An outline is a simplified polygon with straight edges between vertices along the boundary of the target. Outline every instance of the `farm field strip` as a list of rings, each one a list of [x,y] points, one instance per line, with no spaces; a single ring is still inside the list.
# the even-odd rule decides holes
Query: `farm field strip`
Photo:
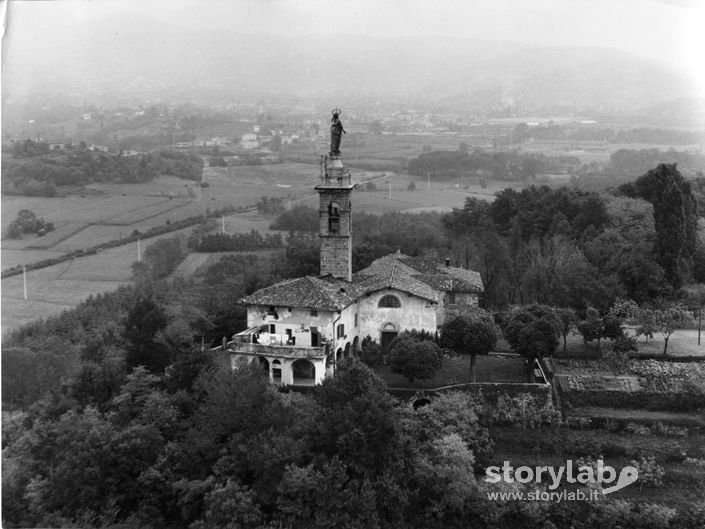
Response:
[[[198,182],[191,180],[187,180],[168,175],[161,175],[156,178],[147,182],[136,184],[132,183],[128,184],[116,183],[97,183],[89,184],[85,187],[91,191],[113,196],[124,196],[147,197],[160,200],[171,198],[185,197],[188,196],[187,188],[198,186]]]
[[[282,250],[270,249],[268,250],[240,251],[212,252],[195,252],[188,255],[180,264],[172,274],[172,276],[190,277],[203,272],[210,266],[214,265],[222,258],[233,255],[256,255],[260,257],[264,257],[273,256]]]
[[[128,226],[151,218],[159,215],[182,207],[191,201],[187,199],[166,199],[157,203],[139,207],[122,212],[114,216],[102,220],[100,224],[109,225]]]
[[[1,199],[2,207],[2,222],[5,226],[15,219],[21,209],[27,209],[33,211],[38,217],[42,217],[58,226],[60,223],[71,222],[89,222],[95,220],[95,212],[103,210],[105,204],[112,197],[106,196],[89,196],[83,197],[74,195],[63,197],[27,197],[2,195]]]
[[[94,224],[88,226],[83,230],[54,247],[55,250],[60,250],[67,253],[81,249],[93,247],[114,240],[129,236],[132,231],[133,227],[117,226],[112,226],[100,224]]]
[[[24,265],[43,260],[58,257],[66,253],[55,248],[50,250],[12,249],[7,249],[3,248],[1,255],[1,263],[0,267],[4,270],[15,266]]]
[[[70,222],[41,237],[37,238],[27,246],[27,249],[39,249],[46,250],[54,247],[61,242],[77,234],[86,228],[89,225],[86,223]]]

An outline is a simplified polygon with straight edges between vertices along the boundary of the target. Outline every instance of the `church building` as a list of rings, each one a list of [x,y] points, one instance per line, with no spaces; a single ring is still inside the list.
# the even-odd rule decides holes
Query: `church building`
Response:
[[[319,195],[320,239],[320,275],[286,280],[255,292],[239,301],[247,307],[247,329],[235,335],[225,346],[233,369],[255,362],[268,372],[272,382],[278,385],[314,385],[335,374],[336,364],[343,359],[358,354],[362,340],[368,335],[385,348],[400,332],[413,329],[433,332],[448,319],[477,305],[484,288],[479,272],[452,266],[449,259],[442,263],[422,257],[410,257],[397,252],[375,260],[369,267],[352,274],[352,194],[355,187],[338,151],[322,158],[320,181],[315,188]]]

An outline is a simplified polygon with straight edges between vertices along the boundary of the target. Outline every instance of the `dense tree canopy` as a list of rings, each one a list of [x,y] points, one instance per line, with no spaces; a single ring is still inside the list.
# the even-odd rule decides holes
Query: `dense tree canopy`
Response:
[[[489,308],[501,309],[509,305],[535,302],[570,307],[583,313],[590,305],[604,312],[617,297],[628,297],[642,303],[661,297],[672,298],[680,285],[692,279],[699,280],[705,267],[697,257],[705,255],[704,227],[698,227],[697,201],[690,182],[685,180],[673,165],[661,164],[634,182],[621,187],[619,191],[597,193],[568,188],[530,187],[521,190],[505,189],[491,203],[469,197],[463,207],[443,216],[442,221],[449,238],[450,252],[457,262],[480,272],[485,286],[485,300]]]
[[[403,335],[396,338],[390,343],[389,350],[389,360],[391,371],[405,376],[412,385],[415,380],[432,379],[442,363],[440,349],[433,341],[425,340],[418,340],[407,335]]]
[[[33,150],[31,155],[16,156],[7,162],[3,161],[2,181],[4,193],[53,196],[56,192],[56,186],[69,185],[80,185],[96,182],[116,182],[135,183],[148,181],[161,174],[168,174],[190,180],[200,180],[204,161],[199,156],[165,150],[156,152],[144,153],[134,156],[126,156],[120,153],[95,152],[79,147],[54,153]]]
[[[478,311],[474,314],[459,316],[445,323],[441,328],[441,344],[446,347],[460,354],[469,354],[471,358],[470,370],[472,382],[476,382],[476,356],[481,355],[487,355],[496,347],[497,337],[494,324],[488,314],[483,311]]]

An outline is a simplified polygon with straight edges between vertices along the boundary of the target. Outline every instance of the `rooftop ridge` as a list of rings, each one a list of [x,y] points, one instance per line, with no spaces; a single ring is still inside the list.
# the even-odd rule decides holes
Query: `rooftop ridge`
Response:
[[[394,284],[395,274],[397,267],[398,260],[395,255],[394,259],[392,261],[392,266],[391,268],[389,280],[390,284]]]
[[[332,304],[337,305],[339,304],[337,300],[333,298],[331,294],[328,289],[333,286],[331,282],[322,279],[317,277],[307,276],[305,277],[311,281],[323,294]],[[317,284],[318,281],[321,284]],[[347,290],[345,293],[347,296]]]

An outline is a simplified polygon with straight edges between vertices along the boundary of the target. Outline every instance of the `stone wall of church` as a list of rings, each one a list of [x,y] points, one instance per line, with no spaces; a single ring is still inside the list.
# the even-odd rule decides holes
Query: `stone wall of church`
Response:
[[[350,237],[339,237],[328,236],[321,237],[320,254],[320,274],[325,275],[330,274],[334,277],[349,280],[351,279],[352,269],[352,242]]]
[[[435,333],[437,324],[436,313],[436,306],[429,301],[392,289],[386,289],[359,299],[359,308],[360,340],[368,335],[381,344],[381,333],[386,324],[391,324],[395,327],[397,332],[414,329],[420,330],[424,329]],[[380,299],[384,296],[390,294],[396,296],[400,300],[401,308],[386,308],[378,306]]]
[[[352,207],[350,199],[352,188],[327,188],[321,187],[317,189],[320,195],[319,208],[319,216],[320,220],[319,233],[321,238],[320,253],[320,275],[330,275],[350,281],[352,274],[352,238],[351,211]],[[334,203],[336,206],[337,216],[335,232],[331,232],[331,208]]]
[[[451,320],[460,315],[471,311],[479,306],[479,297],[477,293],[469,293],[459,292],[453,293],[453,303],[449,303],[448,292],[443,292],[442,301],[436,306],[437,320],[438,327]]]

